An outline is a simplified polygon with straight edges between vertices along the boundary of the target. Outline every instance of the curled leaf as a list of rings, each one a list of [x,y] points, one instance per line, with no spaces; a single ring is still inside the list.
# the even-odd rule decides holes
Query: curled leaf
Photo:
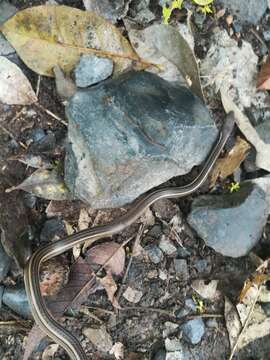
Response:
[[[38,169],[31,175],[19,185],[6,189],[6,192],[10,192],[14,190],[23,190],[33,194],[40,197],[50,200],[71,200],[71,195],[60,176],[58,174],[56,170]]]

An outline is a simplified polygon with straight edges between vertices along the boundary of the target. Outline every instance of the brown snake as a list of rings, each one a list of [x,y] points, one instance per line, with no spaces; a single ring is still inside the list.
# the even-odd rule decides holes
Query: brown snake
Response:
[[[179,198],[189,195],[197,190],[205,181],[231,133],[234,126],[234,117],[233,113],[229,113],[226,118],[221,131],[217,142],[206,161],[204,166],[197,178],[189,184],[182,187],[169,187],[152,191],[144,195],[137,201],[133,205],[128,212],[116,220],[106,225],[100,226],[85,230],[62,239],[58,241],[39,248],[30,258],[24,269],[24,274],[25,286],[28,298],[34,319],[40,328],[57,343],[62,346],[73,360],[87,360],[87,357],[79,341],[70,333],[65,329],[59,325],[47,309],[41,294],[39,279],[39,275],[41,263],[61,254],[75,246],[84,243],[86,240],[92,244],[99,239],[111,236],[120,232],[138,219],[150,205],[163,198]]]

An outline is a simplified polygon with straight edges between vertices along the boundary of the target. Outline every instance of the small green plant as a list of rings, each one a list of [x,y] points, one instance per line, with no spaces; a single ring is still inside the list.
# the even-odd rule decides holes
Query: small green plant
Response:
[[[170,2],[168,0],[164,6],[163,6],[162,10],[163,22],[164,24],[168,24],[172,13],[174,9],[181,9],[183,4],[184,0],[174,0]],[[212,11],[209,5],[215,0],[190,0],[188,1],[193,1],[195,4],[199,6],[199,10],[206,14],[207,13],[212,13]]]
[[[229,186],[230,193],[237,192],[240,188],[240,184],[237,182],[231,182]]]
[[[192,298],[196,306],[196,309],[198,313],[202,314],[205,310],[205,306],[203,300],[202,300],[199,298],[194,294],[193,293]]]

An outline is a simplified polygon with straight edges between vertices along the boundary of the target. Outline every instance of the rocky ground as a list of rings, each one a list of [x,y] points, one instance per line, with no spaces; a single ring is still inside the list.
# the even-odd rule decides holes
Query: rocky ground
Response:
[[[71,76],[77,85],[55,72],[56,79],[39,75],[23,63],[11,44],[1,35],[0,40],[0,56],[17,64],[29,81],[38,101],[30,105],[9,105],[1,100],[1,67],[0,72],[0,203],[1,244],[0,248],[0,359],[68,359],[63,350],[46,338],[34,324],[24,288],[22,270],[31,253],[40,246],[89,227],[106,223],[126,212],[134,199],[156,186],[183,186],[196,176],[214,141],[228,110],[237,109],[237,125],[225,148],[218,166],[200,190],[184,199],[159,201],[131,227],[94,248],[76,249],[44,265],[41,276],[41,289],[52,312],[57,315],[64,326],[77,336],[90,359],[166,360],[183,359],[269,359],[269,337],[270,295],[268,287],[270,185],[269,172],[270,115],[269,86],[256,92],[256,78],[267,56],[270,40],[270,11],[266,0],[241,2],[234,0],[215,1],[210,5],[213,12],[205,14],[194,1],[184,1],[182,8],[173,10],[167,25],[161,25],[163,1],[134,0],[130,1],[32,1],[0,0],[0,24],[19,10],[42,4],[66,5],[81,9],[92,9],[116,25],[142,58],[151,63],[162,64],[162,70],[151,69],[160,76],[149,74],[127,76],[106,80],[115,70],[112,59],[84,56]],[[175,84],[190,82],[192,92]],[[245,127],[242,114],[246,114],[252,125]],[[101,271],[99,266],[105,263],[109,253],[113,258]],[[96,285],[86,288],[93,276]]]

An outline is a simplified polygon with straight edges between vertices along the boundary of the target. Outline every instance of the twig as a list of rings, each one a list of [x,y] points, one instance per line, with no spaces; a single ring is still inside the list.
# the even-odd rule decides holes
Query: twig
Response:
[[[177,317],[171,312],[166,310],[150,307],[140,307],[132,306],[130,307],[124,307],[117,310],[122,311],[127,311],[131,310],[142,311],[146,311],[157,312],[164,315],[175,318]]]
[[[114,312],[109,310],[94,306],[86,306],[87,308],[95,310],[106,313],[107,314],[113,315],[114,313]]]
[[[144,224],[141,224],[141,225],[137,233],[133,246],[132,252],[126,269],[122,282],[116,298],[118,302],[122,294],[124,285],[125,285],[129,271],[131,266],[136,248],[138,245],[141,239],[144,229]]]
[[[15,142],[20,144],[24,149],[27,149],[27,146],[21,142],[18,142],[13,134],[8,130],[0,123],[0,127],[2,130],[4,132],[10,136]]]
[[[228,360],[232,360],[233,357],[235,353],[245,331],[247,327],[249,322],[255,306],[261,291],[262,287],[260,286],[259,286],[255,297],[248,314],[243,327],[240,333],[239,334],[235,344],[231,352],[230,356]]]
[[[62,124],[67,127],[68,125],[68,123],[64,120],[60,118],[60,117],[49,110],[41,105],[40,103],[36,103],[33,105],[35,105],[43,111],[47,113],[48,115],[57,120]]]
[[[38,99],[40,89],[41,75],[38,75],[37,85],[36,90],[36,96]]]

